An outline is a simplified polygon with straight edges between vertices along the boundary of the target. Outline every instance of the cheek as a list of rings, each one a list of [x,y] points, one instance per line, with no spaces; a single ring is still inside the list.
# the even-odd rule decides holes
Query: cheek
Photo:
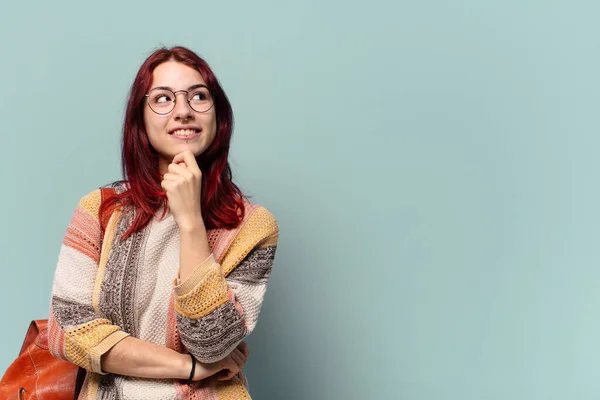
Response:
[[[216,133],[217,127],[217,119],[216,114],[213,110],[213,113],[211,115],[211,126],[212,130]]]
[[[151,116],[149,115],[147,110],[145,108],[144,113],[144,123],[145,129],[148,134],[151,132],[152,128],[151,120]]]
[[[145,111],[144,114],[144,125],[149,136],[150,135],[157,134],[162,131],[165,125],[164,119],[157,115],[151,112]]]
[[[212,129],[214,133],[215,135],[217,130],[217,125],[216,118],[215,116],[212,120]]]

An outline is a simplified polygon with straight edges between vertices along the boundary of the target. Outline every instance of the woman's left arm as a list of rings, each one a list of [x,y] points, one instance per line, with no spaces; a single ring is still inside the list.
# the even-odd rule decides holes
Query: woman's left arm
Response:
[[[269,278],[278,240],[278,228],[276,220],[270,212],[262,207],[250,210],[232,243],[218,263],[211,253],[206,231],[201,215],[200,204],[201,173],[193,155],[189,151],[177,155],[169,166],[168,172],[163,177],[162,186],[167,195],[169,205],[180,231],[180,262],[179,277],[174,284],[174,295],[178,329],[183,344],[200,362],[207,363],[219,361],[231,353],[242,340],[252,332],[256,324]]]
[[[276,220],[267,209],[260,207],[251,212],[219,264],[212,254],[200,263],[188,276],[177,282],[174,288],[177,323],[182,343],[200,362],[209,363],[223,359],[246,337],[252,332],[256,324],[266,290],[276,250],[278,238],[278,228]],[[194,247],[190,241],[182,241],[182,262],[186,254],[184,242],[188,242],[190,256],[195,254],[198,244]]]

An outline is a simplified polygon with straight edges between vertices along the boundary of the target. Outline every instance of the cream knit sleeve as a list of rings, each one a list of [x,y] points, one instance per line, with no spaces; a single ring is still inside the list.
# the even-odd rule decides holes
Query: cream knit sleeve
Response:
[[[101,356],[117,343],[129,335],[108,320],[98,317],[92,304],[92,297],[102,244],[102,237],[98,213],[101,200],[101,190],[96,190],[81,199],[75,210],[63,240],[54,277],[49,317],[49,350],[55,356],[97,373],[102,373],[100,364]]]

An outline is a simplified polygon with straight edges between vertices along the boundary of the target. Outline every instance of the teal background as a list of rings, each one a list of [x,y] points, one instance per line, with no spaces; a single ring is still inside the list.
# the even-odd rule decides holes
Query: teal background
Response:
[[[528,399],[597,399],[600,395],[599,191],[598,187],[600,32],[598,2],[577,0],[413,1],[264,1],[242,2],[159,1],[47,2],[3,2],[0,11],[1,136],[2,206],[0,304],[4,305],[0,335],[0,372],[16,357],[30,319],[46,317],[53,273],[63,234],[76,203],[83,194],[120,177],[120,130],[127,93],[138,67],[155,46],[183,44],[208,59],[233,103],[236,124],[231,161],[239,185],[278,217],[281,230],[279,251],[258,327],[250,339],[251,356],[247,368],[252,396],[257,399]]]

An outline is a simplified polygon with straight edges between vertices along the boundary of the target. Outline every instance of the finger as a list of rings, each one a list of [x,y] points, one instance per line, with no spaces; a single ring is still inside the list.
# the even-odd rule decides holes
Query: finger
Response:
[[[182,152],[177,154],[173,159],[173,163],[185,163],[187,167],[188,166],[191,166],[196,163],[195,158],[192,152],[188,150]]]
[[[239,346],[238,344],[238,349],[240,349],[247,359],[248,358],[250,353],[249,348],[249,347],[246,342],[240,342]]]
[[[231,353],[231,356],[233,360],[236,364],[239,369],[243,368],[245,364],[245,357],[240,350],[236,349]]]
[[[241,360],[236,360],[234,359],[238,356],[234,357],[231,353],[229,357],[230,363],[229,367],[225,371],[227,375],[228,379],[230,379],[234,376],[242,370],[238,364]]]
[[[168,165],[168,171],[173,174],[180,175],[185,177],[190,178],[194,176],[193,172],[187,169],[183,166],[178,164],[172,163]]]
[[[237,373],[231,372],[232,371],[227,371],[227,373],[222,376],[218,378],[218,380],[223,381],[232,379]]]
[[[163,175],[163,180],[178,181],[183,181],[185,178],[183,176],[173,173],[167,173]]]
[[[245,365],[247,361],[247,357],[246,355],[241,349],[237,348],[236,349],[236,350],[241,358],[243,362],[243,365],[241,365],[241,369]]]
[[[180,178],[170,179],[163,179],[161,182],[161,186],[163,190],[169,192],[167,191],[173,190],[179,185],[180,179],[183,180],[185,179],[181,177]]]
[[[177,164],[182,162],[185,163],[186,167],[192,171],[196,171],[199,172],[199,168],[195,158],[192,152],[188,150],[188,151],[183,152],[176,155],[173,160],[173,163]]]
[[[161,186],[164,191],[167,192],[172,188],[173,182],[174,181],[168,180],[164,180],[162,181],[161,182]]]
[[[237,369],[238,367],[237,363],[233,360],[232,355],[230,354],[220,362],[220,365],[223,370],[227,370],[231,371]]]

